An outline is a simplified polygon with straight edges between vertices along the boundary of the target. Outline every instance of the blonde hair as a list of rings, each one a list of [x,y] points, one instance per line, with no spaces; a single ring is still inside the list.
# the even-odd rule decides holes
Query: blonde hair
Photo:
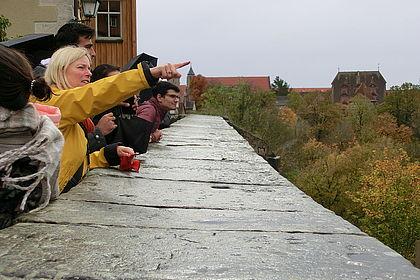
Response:
[[[66,72],[69,65],[84,56],[88,57],[90,63],[91,63],[91,59],[86,49],[84,48],[73,46],[68,46],[60,49],[55,52],[52,56],[45,73],[45,79],[47,83],[51,86],[55,86],[61,90],[73,88],[69,84],[66,76]]]

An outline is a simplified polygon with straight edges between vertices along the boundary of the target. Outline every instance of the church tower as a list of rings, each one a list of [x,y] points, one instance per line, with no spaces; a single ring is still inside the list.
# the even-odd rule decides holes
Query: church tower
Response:
[[[194,71],[193,70],[191,65],[190,68],[186,78],[186,94],[184,100],[184,105],[186,109],[193,110],[195,109],[195,102],[191,100],[190,99],[190,88],[192,80],[195,75]]]
[[[193,70],[191,65],[188,73],[187,76],[187,87],[189,87],[190,83],[191,83],[192,79],[195,75],[194,71]]]

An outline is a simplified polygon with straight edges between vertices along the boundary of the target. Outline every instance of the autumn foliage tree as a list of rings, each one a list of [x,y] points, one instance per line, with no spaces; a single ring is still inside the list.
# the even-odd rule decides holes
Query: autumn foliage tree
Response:
[[[282,121],[283,121],[291,127],[295,127],[297,123],[297,115],[293,110],[288,107],[283,107],[285,108],[280,108],[278,112],[278,115]]]
[[[420,138],[420,86],[409,83],[405,83],[400,86],[395,86],[391,87],[391,91],[385,96],[384,101],[379,107],[379,112],[381,113],[385,112],[389,113],[395,117],[398,125],[404,125],[410,127],[413,131],[416,136]]]
[[[398,126],[396,118],[389,113],[384,113],[379,115],[374,119],[373,124],[374,129],[378,135],[388,137],[398,142],[403,143],[410,143],[412,140],[413,133],[411,129],[407,126],[402,124]]]
[[[369,164],[371,168],[361,178],[362,188],[351,195],[351,198],[361,206],[365,214],[360,228],[375,237],[402,254],[413,262],[415,257],[414,250],[414,243],[420,236],[420,228],[418,223],[420,219],[420,166],[418,162],[410,162],[406,152],[401,149],[398,155],[386,155],[383,159],[374,161]]]
[[[198,108],[200,108],[201,104],[203,100],[202,95],[206,91],[208,87],[208,83],[205,77],[201,75],[197,75],[192,78],[191,83],[189,86],[190,93],[193,101],[195,101]]]

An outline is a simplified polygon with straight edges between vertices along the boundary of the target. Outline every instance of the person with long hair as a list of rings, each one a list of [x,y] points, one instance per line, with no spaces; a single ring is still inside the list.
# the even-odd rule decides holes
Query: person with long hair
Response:
[[[43,103],[60,108],[62,114],[59,128],[64,135],[65,141],[61,159],[61,168],[59,178],[60,191],[67,191],[77,184],[89,169],[118,165],[122,156],[129,156],[134,153],[132,149],[116,143],[106,146],[98,151],[90,153],[87,149],[87,142],[85,134],[93,129],[93,123],[89,118],[117,105],[122,101],[132,96],[134,92],[153,86],[160,78],[169,79],[182,76],[176,70],[190,63],[166,64],[152,68],[144,63],[138,65],[138,69],[131,70],[90,83],[91,77],[91,61],[86,49],[82,48],[69,46],[56,51],[53,55],[45,73],[45,79],[55,93],[50,100]]]
[[[10,226],[17,215],[25,211],[41,209],[47,205],[51,199],[55,199],[59,193],[57,178],[58,176],[60,155],[64,142],[63,136],[51,120],[44,115],[40,117],[34,104],[28,102],[31,95],[36,100],[47,101],[52,95],[52,91],[43,78],[34,79],[31,66],[25,56],[15,50],[0,46],[0,228]]]

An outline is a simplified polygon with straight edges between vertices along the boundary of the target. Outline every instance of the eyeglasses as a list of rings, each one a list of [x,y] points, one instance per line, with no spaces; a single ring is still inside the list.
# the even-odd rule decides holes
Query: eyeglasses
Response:
[[[173,94],[166,94],[166,96],[168,96],[174,99],[177,98],[175,99],[180,99],[180,96]]]

